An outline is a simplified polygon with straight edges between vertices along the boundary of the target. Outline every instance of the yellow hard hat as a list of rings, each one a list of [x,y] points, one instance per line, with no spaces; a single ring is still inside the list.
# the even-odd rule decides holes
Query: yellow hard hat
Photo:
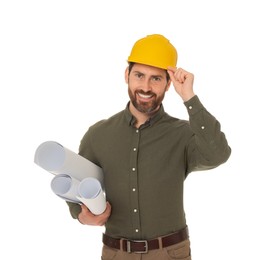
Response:
[[[158,34],[153,34],[145,37],[137,41],[134,45],[128,58],[128,62],[132,62],[139,63],[156,67],[164,69],[167,69],[169,66],[176,67],[177,61],[177,52],[174,46],[170,42],[169,40],[162,35]]]

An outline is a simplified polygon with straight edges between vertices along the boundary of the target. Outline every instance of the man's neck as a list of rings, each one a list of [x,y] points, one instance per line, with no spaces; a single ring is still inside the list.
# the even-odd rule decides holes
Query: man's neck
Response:
[[[129,109],[131,113],[136,119],[135,127],[138,128],[148,120],[159,110],[160,106],[154,111],[150,113],[144,113],[139,111],[135,108],[131,102],[130,101],[129,108]]]

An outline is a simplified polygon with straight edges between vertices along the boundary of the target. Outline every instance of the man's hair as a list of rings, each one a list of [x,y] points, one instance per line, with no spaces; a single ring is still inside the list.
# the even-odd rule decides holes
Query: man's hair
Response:
[[[136,62],[129,62],[128,71],[129,69],[129,75],[131,71],[135,63]],[[171,79],[170,78],[168,71],[167,73],[167,69],[166,71],[165,69],[167,82]]]

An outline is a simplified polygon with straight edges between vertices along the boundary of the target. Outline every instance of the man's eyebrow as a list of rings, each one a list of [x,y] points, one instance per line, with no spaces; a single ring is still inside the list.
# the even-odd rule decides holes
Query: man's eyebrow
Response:
[[[156,74],[155,76],[154,74],[149,76],[154,77],[159,77],[163,78],[164,76],[160,74]],[[138,73],[144,75],[146,74],[142,72],[137,70],[133,70],[134,73]]]
[[[155,75],[152,75],[152,77],[159,77],[163,78],[163,75],[159,74]]]
[[[137,70],[133,70],[133,72],[143,74],[145,74]]]

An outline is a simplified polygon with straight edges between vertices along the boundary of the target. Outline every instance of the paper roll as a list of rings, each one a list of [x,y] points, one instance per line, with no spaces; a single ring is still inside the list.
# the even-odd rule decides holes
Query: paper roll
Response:
[[[51,184],[51,188],[54,193],[61,198],[67,201],[78,203],[80,203],[81,202],[77,199],[78,193],[78,187],[80,183],[81,182],[68,175],[64,174],[58,174],[52,179]]]
[[[78,192],[79,196],[77,196],[77,200],[78,199],[87,206],[90,211],[94,214],[97,215],[101,214],[105,211],[106,207],[106,200],[100,183],[97,179],[90,177],[83,179],[80,183],[78,187]]]
[[[103,173],[102,168],[76,153],[64,147],[60,144],[54,141],[47,141],[39,145],[35,153],[34,162],[41,167],[51,173],[56,174],[65,174],[70,176],[80,181],[88,177],[93,177],[97,179],[100,183],[102,188],[104,189],[103,177]]]

